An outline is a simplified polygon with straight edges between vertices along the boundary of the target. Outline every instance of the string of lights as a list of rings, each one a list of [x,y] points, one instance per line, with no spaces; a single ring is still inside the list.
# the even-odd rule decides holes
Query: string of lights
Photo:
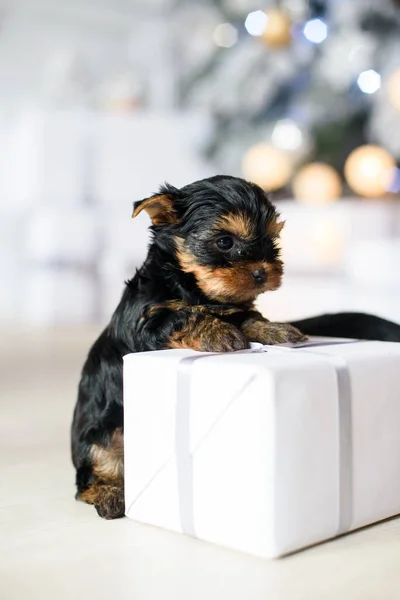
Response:
[[[315,196],[312,183],[304,184],[311,177],[317,181],[320,199],[332,200],[344,190],[360,195],[369,196],[395,194],[400,191],[398,161],[400,157],[400,73],[400,6],[392,0],[382,0],[378,5],[370,0],[354,0],[350,3],[343,0],[286,0],[266,2],[259,7],[253,2],[238,0],[232,3],[218,2],[219,18],[211,34],[214,47],[198,78],[193,78],[184,98],[184,105],[201,104],[209,109],[215,117],[216,128],[207,154],[228,172],[242,172],[268,189],[281,190],[285,196],[291,189],[295,195]]]

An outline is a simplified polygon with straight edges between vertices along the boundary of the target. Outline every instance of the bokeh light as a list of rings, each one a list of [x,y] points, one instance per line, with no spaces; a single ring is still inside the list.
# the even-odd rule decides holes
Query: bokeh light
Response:
[[[311,42],[316,44],[320,44],[325,40],[328,34],[328,29],[326,23],[322,20],[318,18],[310,20],[306,23],[303,29],[304,36]]]
[[[350,187],[357,193],[362,196],[371,198],[383,196],[391,186],[393,182],[395,174],[395,160],[386,150],[380,147],[372,145],[364,145],[354,150],[349,156],[345,164],[345,176]]]
[[[312,163],[302,168],[295,176],[293,182],[293,191],[295,196],[298,201],[309,204],[325,204],[334,201],[341,195],[342,189],[342,184],[339,176],[336,170],[328,164],[320,163]]]
[[[379,90],[381,86],[381,77],[373,68],[368,70],[364,71],[358,76],[357,81],[358,86],[363,93],[369,94],[373,94]]]
[[[268,17],[267,17],[266,13],[261,10],[253,11],[253,12],[249,13],[245,21],[245,27],[248,33],[253,36],[261,36],[265,29],[267,22]]]
[[[214,41],[219,47],[229,48],[233,46],[237,42],[238,38],[238,33],[236,28],[232,24],[228,23],[224,23],[217,26],[214,31],[213,36]]]
[[[257,184],[265,190],[273,190],[281,188],[288,183],[292,173],[292,165],[289,159],[285,153],[270,145],[265,143],[259,143],[249,149],[244,156],[242,168],[245,178]]]

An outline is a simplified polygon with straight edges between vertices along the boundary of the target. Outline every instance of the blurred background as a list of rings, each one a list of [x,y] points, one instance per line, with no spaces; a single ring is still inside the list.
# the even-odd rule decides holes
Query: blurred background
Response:
[[[245,176],[270,192],[287,223],[282,240],[286,274],[282,289],[259,299],[261,308],[272,320],[300,317],[327,311],[366,310],[400,322],[400,4],[395,0],[87,0],[0,0],[0,326],[9,327],[99,324],[107,320],[118,302],[125,279],[131,276],[146,254],[148,216],[130,220],[132,202],[154,193],[165,180],[177,186],[218,173]]]

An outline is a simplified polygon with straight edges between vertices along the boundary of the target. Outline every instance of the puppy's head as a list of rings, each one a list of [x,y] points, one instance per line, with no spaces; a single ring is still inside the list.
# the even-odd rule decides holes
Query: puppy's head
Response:
[[[277,212],[261,188],[240,178],[225,176],[215,176],[177,189],[169,185],[163,186],[158,194],[134,204],[133,217],[145,209],[151,218],[154,242],[166,252],[172,253],[181,270],[192,275],[195,279],[197,286],[208,299],[224,303],[240,303],[252,301],[262,292],[280,287],[283,265],[279,258],[278,238],[283,225]]]

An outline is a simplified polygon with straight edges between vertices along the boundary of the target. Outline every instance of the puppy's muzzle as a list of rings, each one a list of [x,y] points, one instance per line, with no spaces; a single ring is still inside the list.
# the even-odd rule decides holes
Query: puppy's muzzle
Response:
[[[256,268],[252,273],[252,275],[257,285],[261,285],[265,283],[267,278],[267,274],[265,270],[261,268]]]

